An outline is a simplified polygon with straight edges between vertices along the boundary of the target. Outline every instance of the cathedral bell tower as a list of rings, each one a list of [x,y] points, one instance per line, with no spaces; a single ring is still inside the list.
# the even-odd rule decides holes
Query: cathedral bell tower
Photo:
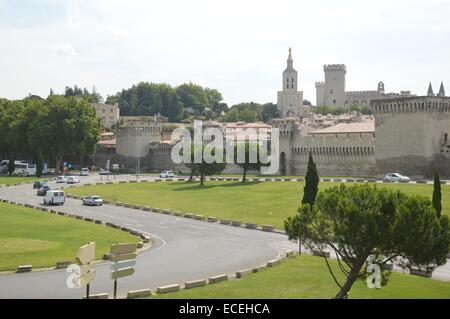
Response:
[[[284,71],[282,75],[282,91],[278,92],[277,108],[279,112],[282,117],[297,117],[303,115],[304,112],[303,107],[303,92],[298,90],[298,74],[293,65],[292,53],[292,49],[290,47],[287,62],[287,67]]]

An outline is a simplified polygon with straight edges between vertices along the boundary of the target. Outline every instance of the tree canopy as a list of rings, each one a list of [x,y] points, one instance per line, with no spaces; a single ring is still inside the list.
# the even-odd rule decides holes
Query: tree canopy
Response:
[[[333,279],[340,289],[335,298],[345,298],[356,280],[360,278],[366,278],[368,264],[377,264],[382,269],[386,263],[391,262],[406,268],[416,268],[427,271],[433,271],[436,267],[446,263],[450,242],[449,218],[445,216],[438,217],[430,200],[422,196],[408,196],[401,192],[372,187],[367,184],[348,187],[343,184],[318,193],[314,207],[308,204],[300,206],[298,210],[298,227],[302,227],[302,232],[305,236],[305,243],[310,249],[321,251],[328,248],[334,252],[339,265],[339,269],[345,276],[345,281],[341,283],[328,263],[327,257],[323,255]],[[384,276],[384,283],[388,282],[388,276]]]
[[[33,162],[46,161],[54,161],[58,169],[63,159],[80,161],[86,155],[93,154],[101,129],[100,121],[96,118],[94,108],[86,99],[79,97],[67,97],[59,95],[50,95],[46,100],[38,99],[27,99],[14,101],[0,100],[0,153],[3,158],[16,159],[26,159]]]

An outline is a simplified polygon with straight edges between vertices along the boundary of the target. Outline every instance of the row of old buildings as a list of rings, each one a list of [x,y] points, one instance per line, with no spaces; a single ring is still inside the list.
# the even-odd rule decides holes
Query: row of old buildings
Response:
[[[282,90],[278,92],[277,107],[281,117],[268,123],[229,123],[207,122],[205,126],[216,127],[225,133],[229,128],[255,129],[264,128],[269,131],[274,128],[279,129],[279,142],[280,147],[278,156],[280,164],[278,174],[304,175],[309,154],[313,155],[322,176],[381,176],[389,172],[398,172],[415,177],[428,177],[438,171],[444,176],[450,177],[450,98],[445,96],[445,90],[442,82],[438,94],[434,94],[431,83],[425,95],[415,95],[408,91],[397,93],[385,93],[384,82],[379,82],[377,90],[357,91],[347,91],[345,86],[346,66],[342,64],[324,65],[325,81],[316,83],[316,104],[334,107],[342,107],[352,105],[369,105],[373,115],[363,115],[355,113],[336,115],[323,115],[311,113],[310,108],[303,105],[303,92],[299,90],[298,73],[294,67],[292,52],[290,48],[286,68],[282,74]],[[156,171],[170,169],[181,171],[187,170],[184,165],[176,164],[171,160],[171,152],[174,145],[180,142],[179,138],[170,134],[173,129],[184,125],[162,123],[157,117],[145,118],[119,118],[117,106],[111,106],[117,109],[117,117],[114,117],[116,128],[115,134],[105,133],[99,143],[96,158],[97,165],[108,162],[117,163],[122,169],[135,170],[138,157],[142,170]],[[96,105],[97,114],[116,114],[106,108],[104,112],[101,105]],[[240,167],[228,164],[226,172],[238,172]],[[237,139],[234,135],[227,135],[226,140]],[[111,116],[106,116],[105,122]]]

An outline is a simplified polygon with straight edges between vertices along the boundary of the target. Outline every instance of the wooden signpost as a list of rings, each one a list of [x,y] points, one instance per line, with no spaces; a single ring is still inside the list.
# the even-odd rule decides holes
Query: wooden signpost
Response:
[[[95,242],[91,242],[79,248],[79,250],[76,256],[76,260],[80,269],[80,276],[78,280],[78,284],[80,288],[86,286],[86,299],[89,299],[90,286],[90,282],[92,282],[95,278],[95,272],[94,265],[93,261],[95,260],[95,249],[96,247]]]
[[[114,299],[116,299],[117,293],[117,279],[132,275],[135,271],[134,267],[136,263],[136,244],[126,243],[120,244],[118,243],[111,246],[111,250],[112,256],[110,260],[114,263],[111,266],[111,279],[114,280]]]

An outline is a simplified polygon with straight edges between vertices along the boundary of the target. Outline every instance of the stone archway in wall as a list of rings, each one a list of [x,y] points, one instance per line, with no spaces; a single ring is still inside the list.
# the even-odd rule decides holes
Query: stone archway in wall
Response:
[[[285,152],[281,152],[279,161],[280,169],[279,168],[280,175],[284,176],[287,175],[287,165],[286,154]]]

